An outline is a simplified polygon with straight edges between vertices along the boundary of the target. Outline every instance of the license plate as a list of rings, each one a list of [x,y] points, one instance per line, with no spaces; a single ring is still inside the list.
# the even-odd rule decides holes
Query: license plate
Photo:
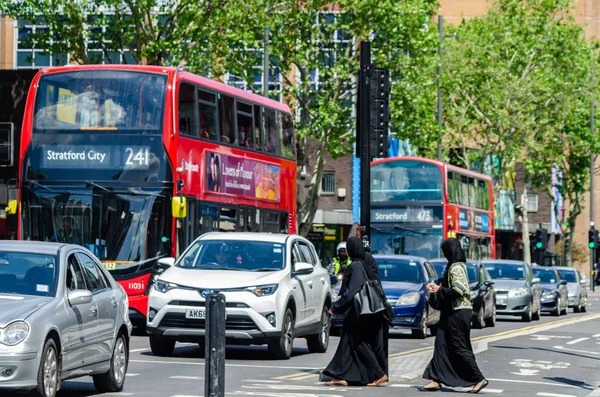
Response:
[[[206,312],[205,310],[187,309],[186,312],[186,318],[189,319],[205,319],[206,317]]]
[[[115,270],[116,268],[116,263],[103,263],[104,267],[109,271]]]
[[[502,305],[502,306],[506,305],[507,301],[507,299],[505,298],[497,298],[497,305]]]

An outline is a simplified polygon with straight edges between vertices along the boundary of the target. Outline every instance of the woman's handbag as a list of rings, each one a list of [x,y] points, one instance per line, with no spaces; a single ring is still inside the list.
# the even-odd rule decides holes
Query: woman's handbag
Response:
[[[388,302],[384,292],[378,280],[372,280],[367,273],[364,263],[361,263],[366,280],[359,291],[354,296],[355,307],[358,315],[360,316],[381,313],[385,316],[387,320],[391,322],[395,315],[392,307]]]

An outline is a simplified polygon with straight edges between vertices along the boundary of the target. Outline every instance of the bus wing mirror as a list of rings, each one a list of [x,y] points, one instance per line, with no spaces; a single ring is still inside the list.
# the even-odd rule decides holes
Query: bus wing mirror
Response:
[[[6,213],[10,215],[13,215],[17,213],[17,200],[10,200],[8,201],[8,205],[5,209]]]
[[[172,200],[172,216],[175,218],[185,218],[186,216],[187,205],[186,198],[184,197],[173,197]]]

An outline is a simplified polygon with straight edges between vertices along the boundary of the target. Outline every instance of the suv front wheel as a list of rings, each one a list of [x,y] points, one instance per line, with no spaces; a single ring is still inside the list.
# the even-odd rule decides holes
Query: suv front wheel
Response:
[[[323,308],[319,330],[318,334],[307,336],[307,344],[308,348],[311,353],[325,353],[327,350],[329,341],[330,325],[330,320],[329,309],[326,305]]]
[[[292,311],[288,308],[285,313],[282,324],[282,332],[280,337],[269,343],[268,347],[271,354],[278,359],[289,359],[292,355],[294,336],[294,319]]]

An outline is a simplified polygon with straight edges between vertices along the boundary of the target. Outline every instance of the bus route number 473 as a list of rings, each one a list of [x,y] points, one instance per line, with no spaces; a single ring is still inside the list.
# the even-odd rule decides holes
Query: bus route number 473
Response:
[[[426,222],[431,221],[431,212],[429,211],[419,211],[417,215],[417,220],[422,222]]]
[[[135,149],[130,147],[126,147],[125,150],[127,157],[126,162],[126,166],[140,167],[147,167],[149,164],[149,149],[145,148]]]

